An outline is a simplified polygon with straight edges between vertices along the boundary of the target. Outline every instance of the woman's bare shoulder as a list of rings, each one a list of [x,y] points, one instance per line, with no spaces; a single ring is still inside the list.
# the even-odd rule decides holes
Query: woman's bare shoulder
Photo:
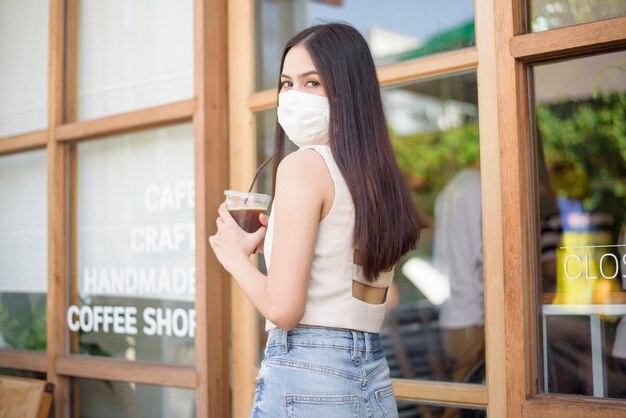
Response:
[[[319,153],[312,149],[306,149],[294,152],[283,158],[279,165],[277,176],[279,178],[285,176],[294,177],[304,181],[314,181],[317,179],[311,176],[318,176],[327,171],[325,163],[322,156]]]
[[[323,157],[316,151],[312,149],[306,149],[294,152],[285,157],[279,165],[276,180],[276,191],[277,201],[288,199],[302,202],[303,200],[307,200],[311,204],[328,205],[332,200],[334,191],[333,186],[333,182]]]

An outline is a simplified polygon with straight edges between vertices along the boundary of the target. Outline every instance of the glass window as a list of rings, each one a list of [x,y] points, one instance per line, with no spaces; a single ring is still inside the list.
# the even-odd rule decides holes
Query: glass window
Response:
[[[390,1],[362,0],[325,1],[317,0],[256,0],[256,67],[257,71],[256,82],[257,90],[277,88],[279,67],[282,51],[286,42],[298,32],[313,24],[321,22],[338,21],[348,22],[358,29],[367,40],[377,65],[384,65],[408,60],[431,54],[475,45],[474,14],[474,0],[448,0],[432,2],[421,0],[396,0]]]
[[[626,15],[626,3],[622,0],[596,0],[592,1],[584,0],[529,0],[528,3],[530,20],[530,31],[535,32],[539,32],[551,29],[597,21]]]
[[[0,348],[39,350],[46,350],[46,303],[47,281],[47,155],[45,150],[37,150],[12,155],[0,156],[0,195],[2,199],[0,206]]]
[[[151,0],[128,1],[124,0],[95,1],[91,0],[81,0],[79,6],[78,82],[78,119],[90,119],[191,98],[193,94],[193,1]]]
[[[49,0],[24,0],[22,1],[0,1],[0,62],[2,62],[2,75],[0,79],[0,137],[8,136],[47,128],[48,108],[48,56]]]
[[[74,378],[71,382],[71,395],[74,401],[70,405],[78,405],[79,411],[74,412],[72,416],[95,418],[168,418],[172,417],[183,418],[195,418],[195,391],[188,389],[122,382],[79,378]]]
[[[471,72],[383,89],[383,102],[393,145],[399,165],[422,210],[431,221],[433,227],[425,230],[418,248],[406,256],[395,269],[394,285],[390,294],[386,319],[381,335],[393,377],[481,383],[484,379],[484,342],[481,197],[480,186],[477,89],[476,74]],[[273,109],[257,113],[256,123],[259,163],[272,153],[276,118]],[[267,193],[271,192],[271,170],[267,167],[259,178],[259,189]],[[262,347],[265,334],[260,332]],[[295,149],[291,143],[286,152]]]
[[[273,155],[275,134],[277,120],[275,108],[255,113],[257,144],[257,166],[259,166],[269,157]],[[260,193],[264,193],[271,194],[272,190],[272,161],[259,173],[256,183],[256,186]],[[290,140],[285,140],[285,154],[288,154],[298,149]]]
[[[269,157],[273,155],[274,147],[274,139],[277,120],[275,108],[255,113],[257,144],[257,166],[259,166]],[[256,189],[260,192],[272,195],[272,161],[261,170],[256,181]],[[267,334],[265,331],[265,318],[257,312],[257,321],[259,340],[258,352],[259,366],[265,349],[267,338]],[[285,140],[285,154],[288,154],[298,149],[291,141]],[[256,260],[261,271],[265,273],[267,272],[265,261],[263,256],[259,256]]]
[[[626,82],[625,51],[534,66],[534,89],[537,138],[541,263],[543,362],[544,388],[545,392],[585,395],[599,397],[626,398],[626,233]]]
[[[72,332],[71,351],[85,354],[123,358],[129,360],[145,360],[189,364],[194,363],[195,309],[195,231],[194,214],[195,202],[192,124],[178,125],[81,143],[76,146],[77,174],[76,198],[77,202],[77,254],[76,277],[72,277],[71,304],[66,314],[67,325]]]
[[[407,254],[397,267],[384,326],[381,335],[393,377],[481,383],[484,378],[484,320],[482,254],[482,223],[476,74],[472,72],[383,89],[383,100],[391,138],[398,163],[421,209],[431,221],[432,227],[424,231],[417,249]]]

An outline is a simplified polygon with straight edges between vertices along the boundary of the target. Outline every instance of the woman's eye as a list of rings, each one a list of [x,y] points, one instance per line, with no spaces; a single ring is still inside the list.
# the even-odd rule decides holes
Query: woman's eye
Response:
[[[281,88],[290,87],[292,87],[292,82],[288,81],[283,81],[281,84]]]
[[[306,86],[315,87],[319,86],[321,84],[317,81],[311,80],[309,81],[305,84]]]

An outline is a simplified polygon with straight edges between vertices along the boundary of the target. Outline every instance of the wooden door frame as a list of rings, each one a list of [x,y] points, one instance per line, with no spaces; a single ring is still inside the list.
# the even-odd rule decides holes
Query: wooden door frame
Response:
[[[532,64],[561,59],[569,59],[592,54],[618,50],[626,47],[626,16],[536,33],[525,33],[525,20],[524,2],[520,0],[508,2],[493,2],[495,47],[491,52],[495,61],[498,105],[496,110],[499,140],[499,162],[501,169],[501,213],[507,215],[502,218],[503,254],[505,333],[507,418],[611,418],[626,416],[626,403],[616,400],[540,393],[538,366],[542,360],[538,349],[539,321],[538,244],[537,183],[534,163],[535,157],[533,143],[532,86],[529,81],[529,69]]]
[[[275,108],[277,95],[275,90],[255,91],[254,32],[254,0],[233,0],[229,5],[229,80],[236,80],[229,89],[231,181],[232,187],[245,187],[253,176],[256,163],[256,144],[255,113]],[[231,301],[231,316],[234,326],[232,332],[233,362],[233,418],[241,418],[247,416],[252,405],[255,377],[258,372],[258,330],[256,311],[237,286],[233,285]],[[397,399],[446,404],[456,404],[474,407],[484,407],[499,404],[493,411],[506,411],[506,396],[501,384],[491,386],[403,379],[393,379],[394,388]],[[479,64],[480,50],[471,47],[377,68],[377,73],[381,86],[388,86],[471,70],[481,71]],[[489,378],[501,382],[505,381],[504,368],[503,321],[492,321],[490,316],[487,320],[487,349],[498,361],[488,365]],[[503,310],[502,291],[501,256],[486,259],[486,275],[485,298],[492,306],[487,312],[501,318]],[[495,209],[489,216],[498,216],[500,207],[499,192],[499,171],[492,175],[483,177],[490,178],[484,188],[494,193],[485,193],[483,204],[487,203]],[[481,158],[498,161],[498,146],[486,146],[481,125]],[[501,231],[495,229],[485,234],[492,247],[497,248],[501,242]],[[488,12],[488,7],[476,7],[476,19],[486,20]],[[480,107],[496,99],[485,94],[482,99],[479,92]],[[497,145],[497,130],[490,135],[484,135]],[[482,30],[477,36],[477,43],[485,42],[479,38],[490,35]],[[494,71],[484,73],[486,79],[493,76]],[[488,404],[489,399],[496,400]]]
[[[227,184],[228,145],[226,0],[194,0],[194,96],[187,100],[90,120],[77,121],[77,62],[78,22],[76,10],[68,7],[79,5],[76,0],[49,0],[49,19],[48,126],[46,130],[0,138],[0,155],[17,153],[39,148],[47,148],[48,231],[47,352],[0,349],[0,367],[48,373],[46,378],[55,384],[55,417],[67,417],[71,378],[101,379],[191,389],[195,390],[195,410],[198,417],[228,417],[230,409],[228,354],[228,319],[229,305],[228,282],[223,270],[208,248],[207,237],[214,233],[217,208],[223,199],[223,191]],[[174,124],[181,122],[193,123],[196,206],[195,213],[196,235],[196,307],[195,365],[185,366],[71,354],[68,348],[69,334],[65,323],[71,267],[70,258],[70,226],[75,224],[76,213],[70,209],[70,147],[83,141]]]
[[[578,417],[615,416],[623,411],[623,403],[607,400],[584,400],[571,407],[572,397],[538,395],[535,372],[539,359],[535,349],[536,339],[537,287],[533,280],[536,269],[536,234],[530,231],[535,219],[535,201],[527,198],[535,191],[530,136],[529,87],[526,69],[528,64],[541,60],[558,58],[619,48],[625,44],[626,18],[619,18],[540,33],[524,34],[526,12],[523,0],[475,0],[475,12],[477,47],[445,53],[377,69],[382,86],[416,80],[477,67],[480,127],[481,161],[491,162],[482,166],[482,178],[484,222],[486,347],[488,386],[396,380],[394,386],[399,399],[487,406],[489,416],[507,417],[572,416]],[[254,32],[254,4],[252,0],[234,1],[229,12],[229,25],[245,22],[248,32],[229,29],[230,79],[244,84],[237,92],[230,91],[231,134],[237,132],[237,138],[231,137],[231,163],[239,165],[241,178],[231,184],[241,185],[252,173],[256,161],[255,146],[254,112],[270,109],[276,105],[276,92],[272,90],[254,92],[254,61],[252,36]],[[256,347],[258,334],[254,308],[235,287],[232,299],[232,317],[237,326],[232,335],[234,360],[233,365],[233,417],[245,417],[251,404],[258,359]],[[234,63],[243,64],[239,69]]]
[[[254,115],[248,108],[248,101],[254,89],[254,0],[230,0],[228,10],[228,79],[230,80],[228,92],[229,106],[229,187],[235,190],[247,190],[256,168],[256,144]],[[248,417],[251,409],[257,368],[257,353],[258,335],[256,310],[236,283],[231,279],[231,285],[231,346],[232,350],[231,371],[232,417]]]

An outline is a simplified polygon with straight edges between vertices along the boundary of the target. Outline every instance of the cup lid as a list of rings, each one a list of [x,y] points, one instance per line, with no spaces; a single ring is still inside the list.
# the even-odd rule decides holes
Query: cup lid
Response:
[[[232,190],[225,190],[224,195],[228,197],[232,197],[251,200],[264,202],[268,202],[271,200],[271,196],[266,194],[261,193],[249,192],[244,192]]]

